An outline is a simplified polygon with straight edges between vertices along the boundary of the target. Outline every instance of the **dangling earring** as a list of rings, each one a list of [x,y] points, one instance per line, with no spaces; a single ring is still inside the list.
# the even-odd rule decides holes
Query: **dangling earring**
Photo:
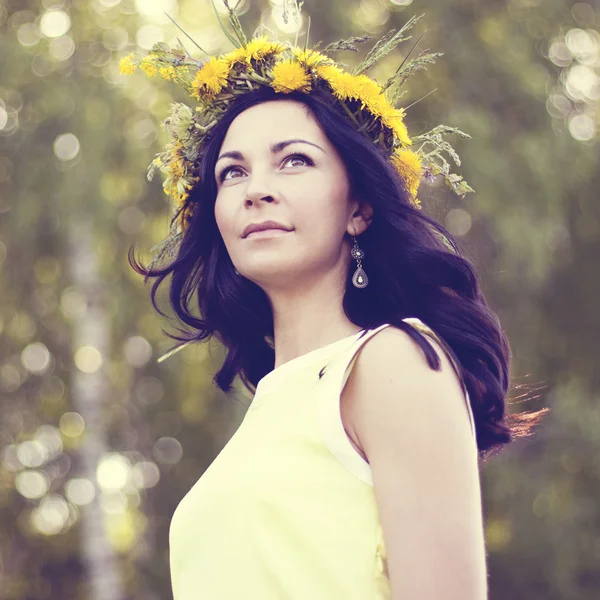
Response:
[[[356,270],[352,278],[352,282],[355,287],[360,288],[365,288],[368,284],[368,278],[362,266],[362,260],[365,255],[364,251],[360,249],[354,236],[352,236],[354,241],[354,245],[351,251],[352,257],[357,260],[358,265]]]

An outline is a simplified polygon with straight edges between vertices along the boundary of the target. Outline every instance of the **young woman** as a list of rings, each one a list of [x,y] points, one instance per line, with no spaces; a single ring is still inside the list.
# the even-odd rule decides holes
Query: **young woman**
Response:
[[[171,301],[177,315],[195,331],[190,340],[217,336],[229,352],[214,381],[226,392],[238,374],[255,396],[239,429],[179,504],[170,528],[171,575],[175,600],[238,598],[336,600],[394,599],[413,600],[484,600],[488,594],[479,464],[527,428],[512,414],[512,431],[504,407],[509,384],[509,346],[497,318],[483,297],[473,265],[461,255],[450,233],[415,206],[410,188],[385,155],[323,88],[281,93],[267,86],[237,96],[214,125],[199,154],[197,177],[181,210],[193,207],[175,259],[167,267],[147,270],[134,263],[140,273],[157,278],[151,294],[171,274]],[[189,300],[195,292],[201,317],[195,316]]]

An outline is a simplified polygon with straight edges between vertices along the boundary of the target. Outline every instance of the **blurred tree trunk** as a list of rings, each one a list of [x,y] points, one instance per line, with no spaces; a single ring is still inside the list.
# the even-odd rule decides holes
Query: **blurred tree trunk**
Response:
[[[81,508],[81,558],[87,571],[87,586],[86,597],[90,600],[123,600],[124,595],[120,571],[114,549],[108,540],[105,531],[105,516],[100,504],[100,497],[96,474],[100,458],[111,450],[107,437],[106,425],[107,401],[109,397],[106,382],[106,358],[110,355],[109,338],[110,324],[105,305],[105,287],[98,275],[97,259],[93,246],[94,232],[93,219],[88,216],[75,214],[69,221],[69,269],[72,283],[87,300],[87,309],[73,319],[72,338],[76,365],[71,374],[72,405],[83,418],[86,425],[86,433],[79,449],[80,472],[76,474],[95,483],[96,491],[93,501]],[[99,364],[88,372],[82,370],[75,355],[84,349],[99,352]],[[93,363],[96,359],[93,353],[88,360]],[[85,354],[78,361],[86,360]]]

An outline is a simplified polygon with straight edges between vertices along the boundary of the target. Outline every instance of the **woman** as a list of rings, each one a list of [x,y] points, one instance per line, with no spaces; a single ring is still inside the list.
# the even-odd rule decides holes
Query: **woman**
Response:
[[[158,277],[151,294],[171,274],[171,301],[179,318],[198,331],[187,339],[201,340],[215,334],[229,351],[214,381],[226,392],[238,374],[255,394],[242,425],[177,507],[170,528],[171,572],[175,600],[249,597],[265,599],[486,599],[487,579],[478,464],[516,436],[507,423],[505,400],[509,385],[509,347],[501,326],[481,293],[474,267],[460,253],[450,233],[418,209],[412,187],[325,87],[282,91],[268,86],[241,94],[223,112],[203,143],[196,178],[180,210],[187,222],[176,259],[164,269],[135,268],[144,275]],[[193,315],[188,300],[195,291],[202,319]],[[270,221],[270,229],[255,231],[252,227]]]

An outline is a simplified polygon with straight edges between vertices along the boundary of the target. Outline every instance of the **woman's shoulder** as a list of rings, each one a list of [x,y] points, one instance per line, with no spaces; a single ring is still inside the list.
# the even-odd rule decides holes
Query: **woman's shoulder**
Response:
[[[428,388],[456,388],[462,397],[465,392],[464,383],[458,361],[449,345],[427,324],[420,319],[411,317],[402,320],[408,325],[407,329],[391,324],[381,326],[367,332],[367,336],[352,350],[355,359],[352,371],[349,375],[348,386],[356,393],[377,388],[387,382],[393,381],[399,392],[418,389],[422,391]],[[428,345],[438,357],[440,365],[438,370],[431,368],[424,346],[418,341],[418,337],[424,338],[424,344]]]
[[[443,350],[440,346],[439,337],[432,328],[419,319],[410,317],[402,320],[406,327],[389,323],[367,332],[367,337],[360,353],[363,363],[370,359],[381,360],[388,356],[391,362],[412,356],[414,360],[423,354],[410,329],[426,336],[427,341],[435,340],[442,354]]]
[[[424,335],[427,341],[434,340],[441,354],[447,354],[448,346],[435,330],[417,317],[408,317],[401,320],[404,325],[396,325],[388,323],[366,330],[357,341],[359,347],[366,346],[361,352],[373,353],[380,352],[399,352],[418,353],[419,346],[415,341],[415,333]]]
[[[440,370],[431,369],[423,350],[407,331],[391,324],[383,328],[374,335],[360,348],[343,394],[343,403],[347,404],[347,412],[358,441],[365,454],[369,454],[368,439],[373,440],[386,422],[396,423],[396,428],[410,422],[412,427],[426,429],[434,422],[445,428],[452,422],[456,422],[456,431],[472,432],[473,427],[469,407],[465,405],[465,390],[452,362],[440,343],[428,332],[432,330],[421,321],[419,326],[427,328],[428,343],[432,346],[440,361]]]
[[[437,370],[431,368],[424,349],[412,334],[400,327],[389,324],[381,328],[361,347],[357,349],[355,363],[348,379],[346,400],[352,408],[353,420],[360,420],[359,414],[374,411],[374,399],[389,398],[389,410],[413,410],[419,405],[427,412],[427,405],[432,411],[442,406],[458,414],[464,411],[466,392],[460,369],[449,346],[434,330],[421,320],[416,318],[403,320],[425,337],[425,341],[438,356],[440,364]],[[441,398],[449,396],[453,398],[440,404]],[[382,420],[387,409],[382,408]],[[456,411],[457,404],[462,406]],[[392,412],[386,416],[392,417]]]
[[[422,376],[426,376],[429,370],[433,373],[438,372],[429,366],[423,345],[416,340],[420,337],[432,349],[436,352],[441,364],[441,371],[449,371],[462,382],[458,360],[449,344],[429,325],[417,317],[407,317],[401,320],[409,327],[405,328],[388,323],[375,329],[372,336],[372,340],[361,349],[362,363],[370,361],[389,361],[391,366],[396,363],[398,369],[403,367],[396,361],[401,361],[406,369],[410,368],[411,372],[419,372]]]

